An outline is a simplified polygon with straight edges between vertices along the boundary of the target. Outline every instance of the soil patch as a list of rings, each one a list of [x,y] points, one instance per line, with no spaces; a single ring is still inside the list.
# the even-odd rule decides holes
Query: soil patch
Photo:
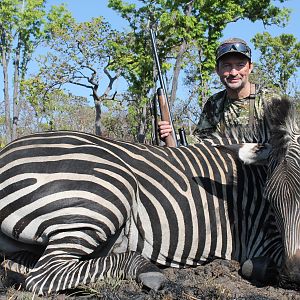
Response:
[[[256,286],[250,282],[243,279],[238,273],[239,267],[239,263],[232,261],[216,260],[208,264],[194,268],[182,269],[167,268],[163,271],[168,280],[163,289],[157,292],[145,289],[139,284],[134,281],[129,280],[107,279],[88,286],[84,286],[76,291],[69,292],[68,294],[55,295],[47,298],[40,297],[36,297],[32,294],[2,287],[0,299],[72,299],[85,300],[96,299],[119,300],[149,300],[153,299],[162,300],[182,300],[216,299],[264,300],[291,299],[300,299],[300,292],[293,290],[287,290],[274,286]],[[6,284],[9,282],[7,277]]]

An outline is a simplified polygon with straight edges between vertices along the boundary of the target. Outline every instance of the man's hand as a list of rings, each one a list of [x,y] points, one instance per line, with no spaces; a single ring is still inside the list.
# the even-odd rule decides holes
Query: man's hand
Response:
[[[172,127],[170,123],[167,121],[159,121],[158,124],[158,128],[160,139],[164,140],[164,139],[170,135],[171,135],[172,131]]]

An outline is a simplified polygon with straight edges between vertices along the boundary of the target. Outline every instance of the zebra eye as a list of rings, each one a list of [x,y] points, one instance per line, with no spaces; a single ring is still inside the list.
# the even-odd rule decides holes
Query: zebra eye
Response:
[[[297,139],[298,144],[300,144],[300,134],[299,136],[298,134]]]

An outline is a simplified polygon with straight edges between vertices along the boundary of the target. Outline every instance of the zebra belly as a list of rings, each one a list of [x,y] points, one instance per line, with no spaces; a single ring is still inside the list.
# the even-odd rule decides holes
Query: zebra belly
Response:
[[[182,210],[176,209],[178,219],[174,223],[174,217],[176,213],[168,210],[162,210],[158,207],[155,208],[160,212],[158,217],[149,213],[141,203],[139,203],[138,210],[138,215],[130,221],[129,242],[129,250],[140,252],[143,256],[156,263],[165,266],[178,267],[200,265],[214,258],[232,259],[232,236],[228,217],[226,220],[226,227],[219,219],[214,225],[214,229],[206,219],[206,227],[202,230],[198,229],[205,223],[205,220],[200,220],[195,211],[190,217],[188,222],[185,215],[178,216]],[[219,199],[215,199],[217,209],[215,210],[215,214],[220,213],[217,204]],[[210,218],[207,213],[206,218]]]
[[[13,239],[6,235],[1,232],[0,233],[0,251],[6,254],[10,254],[21,251],[27,251],[34,254],[39,255],[43,252],[43,247],[38,247],[40,246],[21,242]]]

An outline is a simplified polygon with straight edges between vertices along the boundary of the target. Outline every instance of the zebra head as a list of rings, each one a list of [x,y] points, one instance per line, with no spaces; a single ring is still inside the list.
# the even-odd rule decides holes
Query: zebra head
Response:
[[[281,232],[285,254],[280,275],[280,285],[287,287],[287,286],[300,285],[300,132],[296,122],[296,114],[294,106],[292,102],[286,98],[280,99],[273,99],[267,109],[266,114],[270,127],[270,141],[271,149],[269,159],[267,180],[264,195],[271,205],[274,211],[278,228]]]
[[[283,243],[284,254],[281,271],[279,277],[279,282],[281,286],[289,288],[298,288],[300,285],[300,132],[296,122],[296,112],[293,103],[287,98],[273,98],[271,102],[267,105],[265,113],[265,118],[263,131],[268,132],[263,139],[269,143],[248,143],[247,140],[242,143],[238,143],[234,145],[216,146],[220,148],[224,148],[245,164],[252,165],[267,165],[267,178],[264,191],[264,196],[270,204],[274,213],[278,229],[281,235]],[[262,123],[258,127],[253,129],[258,132],[261,131]]]

